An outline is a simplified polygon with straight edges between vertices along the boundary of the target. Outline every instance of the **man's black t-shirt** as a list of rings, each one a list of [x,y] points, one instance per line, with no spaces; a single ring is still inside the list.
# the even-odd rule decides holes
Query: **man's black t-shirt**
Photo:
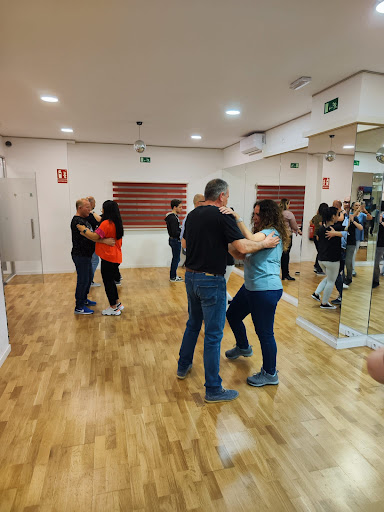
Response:
[[[356,228],[352,221],[351,222],[348,229],[347,244],[347,245],[351,245],[355,246],[356,244]],[[359,223],[359,219],[356,217],[355,216],[353,220],[358,223]]]
[[[95,231],[99,225],[99,223],[96,219],[92,213],[90,213],[86,220],[91,226],[93,231]]]
[[[236,240],[243,239],[244,237],[239,229],[233,216],[221,214],[217,206],[207,205],[205,206],[199,206],[189,213],[185,225],[184,237],[186,241],[187,249],[187,253],[185,265],[187,268],[201,272],[224,275],[226,269],[228,248],[228,244]]]
[[[378,236],[377,243],[377,247],[384,247],[384,228],[381,222],[379,224]]]
[[[77,228],[77,224],[81,224],[92,231],[92,227],[87,218],[85,218],[75,215],[71,221],[72,243],[73,245],[71,253],[73,255],[79,256],[92,257],[93,253],[95,249],[95,243],[83,236],[81,234]]]
[[[330,231],[330,227],[321,226],[318,231],[318,261],[328,261],[333,262],[340,261],[341,257],[341,238],[336,236],[329,239],[325,238],[326,231]],[[341,222],[337,222],[331,227],[336,231],[343,231],[344,227],[342,226]]]

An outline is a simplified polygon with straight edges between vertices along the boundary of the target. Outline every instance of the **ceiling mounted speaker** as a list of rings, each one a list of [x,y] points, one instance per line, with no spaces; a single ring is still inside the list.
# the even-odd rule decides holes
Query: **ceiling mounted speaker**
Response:
[[[139,129],[139,139],[135,141],[134,146],[134,150],[139,153],[143,153],[145,151],[146,147],[146,145],[144,141],[140,139],[140,127],[143,123],[140,121],[139,120],[136,124],[138,125]]]
[[[379,163],[384,164],[384,146],[383,146],[379,148],[376,153],[376,159]]]

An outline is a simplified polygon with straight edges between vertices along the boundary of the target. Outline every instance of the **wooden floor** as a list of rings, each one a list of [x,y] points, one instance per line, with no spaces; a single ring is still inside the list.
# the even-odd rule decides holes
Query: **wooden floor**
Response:
[[[119,291],[126,308],[120,317],[102,317],[100,313],[106,302],[103,288],[93,288],[90,295],[98,301],[95,315],[90,317],[73,316],[75,275],[48,275],[43,285],[6,285],[6,294],[12,351],[0,370],[0,511],[74,511],[78,512],[97,511],[287,511],[382,512],[384,508],[384,388],[370,379],[365,369],[366,348],[336,351],[295,325],[296,308],[282,301],[278,305],[275,329],[278,346],[279,386],[256,389],[246,385],[245,378],[261,366],[259,345],[248,320],[247,325],[255,353],[253,357],[230,362],[221,357],[221,372],[224,386],[240,390],[239,400],[225,404],[204,404],[203,399],[204,371],[202,361],[202,338],[197,347],[193,369],[187,380],[179,381],[175,376],[178,351],[187,315],[184,283],[169,283],[167,269],[123,269],[123,284]],[[235,343],[227,325],[222,345],[222,354]],[[240,277],[232,274],[228,289],[233,295],[241,285]]]

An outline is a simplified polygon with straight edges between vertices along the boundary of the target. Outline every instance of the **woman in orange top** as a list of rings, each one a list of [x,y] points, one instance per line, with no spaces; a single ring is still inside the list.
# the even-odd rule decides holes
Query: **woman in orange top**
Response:
[[[115,282],[119,273],[118,267],[122,261],[122,252],[121,250],[123,233],[123,225],[118,205],[115,201],[108,200],[103,203],[102,216],[102,222],[94,233],[85,228],[82,224],[77,226],[82,235],[94,241],[106,238],[113,238],[117,241],[114,246],[107,246],[103,244],[96,244],[96,253],[101,259],[101,272],[105,289],[110,305],[110,307],[102,311],[102,315],[115,316],[120,315],[124,307],[119,300],[116,284]]]

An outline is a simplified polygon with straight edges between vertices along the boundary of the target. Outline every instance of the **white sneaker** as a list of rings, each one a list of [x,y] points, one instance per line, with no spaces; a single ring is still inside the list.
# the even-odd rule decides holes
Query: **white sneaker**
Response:
[[[117,309],[119,309],[121,311],[125,310],[124,309],[124,304],[123,306],[121,302],[117,304]]]
[[[170,282],[183,282],[183,279],[180,277],[178,276],[177,275],[175,279],[170,279]]]
[[[348,289],[349,287],[350,286],[344,283],[343,284],[343,289]]]
[[[93,287],[99,287],[102,285],[99,283],[92,282],[90,286]]]
[[[102,315],[107,316],[117,316],[121,315],[121,310],[118,308],[115,309],[111,307],[108,308],[102,311]]]

